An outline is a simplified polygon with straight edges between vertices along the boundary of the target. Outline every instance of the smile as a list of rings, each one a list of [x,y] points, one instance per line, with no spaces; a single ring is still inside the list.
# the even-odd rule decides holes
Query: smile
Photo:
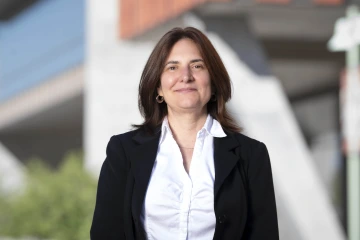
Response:
[[[183,88],[175,90],[175,92],[185,93],[190,92],[196,91],[196,89],[194,88]]]

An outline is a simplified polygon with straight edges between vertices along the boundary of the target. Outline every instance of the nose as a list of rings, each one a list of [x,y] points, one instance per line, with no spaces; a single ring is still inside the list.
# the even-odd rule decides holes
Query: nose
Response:
[[[189,82],[193,80],[193,77],[190,67],[185,67],[182,72],[181,80],[185,82]]]

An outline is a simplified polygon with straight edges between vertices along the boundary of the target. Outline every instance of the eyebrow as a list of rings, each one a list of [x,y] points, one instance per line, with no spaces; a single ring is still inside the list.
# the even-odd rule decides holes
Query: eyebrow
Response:
[[[165,66],[169,64],[179,64],[180,62],[179,61],[171,60],[172,61],[168,61],[165,65]],[[203,59],[194,59],[189,62],[191,63],[200,62],[204,62]]]

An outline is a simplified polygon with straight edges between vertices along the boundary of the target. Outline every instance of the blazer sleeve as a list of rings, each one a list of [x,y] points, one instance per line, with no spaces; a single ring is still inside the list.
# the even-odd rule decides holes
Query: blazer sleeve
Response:
[[[127,167],[125,155],[121,142],[118,136],[113,136],[108,143],[106,151],[107,156],[102,166],[99,178],[97,192],[95,209],[90,234],[91,240],[115,240],[125,239],[124,226],[124,199],[127,174]]]
[[[252,157],[249,159],[247,172],[248,178],[248,219],[245,233],[245,239],[250,240],[261,240],[265,239],[270,240],[279,240],[277,214],[273,182],[270,161],[268,152],[266,146],[261,142],[257,142],[255,147],[253,148]]]

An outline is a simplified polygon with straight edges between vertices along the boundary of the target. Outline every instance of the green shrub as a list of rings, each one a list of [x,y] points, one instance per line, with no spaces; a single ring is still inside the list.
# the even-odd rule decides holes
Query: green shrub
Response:
[[[28,168],[28,179],[24,193],[19,196],[11,198],[0,197],[0,236],[19,237],[29,236],[41,239],[68,240],[76,240],[89,239],[89,231],[91,223],[95,201],[96,187],[96,181],[84,170],[82,162],[82,154],[78,153],[71,153],[65,159],[60,167],[56,170],[51,170],[38,160],[31,161]]]

